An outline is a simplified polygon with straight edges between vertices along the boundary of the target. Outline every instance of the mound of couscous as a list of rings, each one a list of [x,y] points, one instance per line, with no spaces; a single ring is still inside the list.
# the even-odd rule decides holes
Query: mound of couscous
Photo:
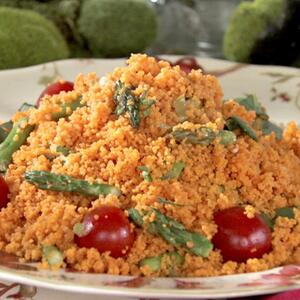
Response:
[[[13,118],[14,126],[0,147],[0,166],[9,189],[8,202],[0,211],[0,250],[14,254],[26,261],[40,262],[41,267],[71,267],[80,271],[126,275],[183,276],[208,276],[259,271],[300,261],[300,131],[293,122],[284,131],[269,121],[266,112],[254,96],[248,95],[243,98],[224,101],[221,88],[216,78],[194,70],[187,74],[178,67],[171,67],[169,63],[142,55],[132,55],[127,65],[100,79],[93,73],[85,77],[80,74],[75,81],[74,90],[44,97],[38,107],[16,113]]]

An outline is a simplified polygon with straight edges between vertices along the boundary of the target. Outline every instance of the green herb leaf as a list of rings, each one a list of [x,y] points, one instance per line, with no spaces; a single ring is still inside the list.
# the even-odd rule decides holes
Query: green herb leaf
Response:
[[[234,132],[226,130],[222,130],[218,132],[217,136],[220,140],[220,144],[227,146],[231,144],[235,144],[237,140],[236,135],[235,136]]]
[[[24,102],[18,110],[18,111],[22,112],[27,111],[32,108],[36,108],[36,106],[28,103]]]
[[[185,163],[183,161],[179,161],[174,163],[171,170],[165,175],[160,178],[163,180],[165,180],[178,179],[180,176],[185,167]]]
[[[270,118],[269,117],[266,113],[265,109],[258,100],[256,96],[252,95],[246,95],[246,97],[242,98],[238,98],[234,100],[243,106],[248,110],[256,111],[255,112],[257,117],[255,121],[255,128],[262,131],[264,135],[268,135],[274,132],[278,140],[282,139],[283,129],[268,120]]]
[[[68,148],[63,146],[57,146],[56,148],[56,152],[62,153],[64,156],[68,156],[70,153],[72,151]]]
[[[143,114],[144,117],[148,117],[150,115],[152,106],[156,103],[156,101],[151,99],[147,99],[147,92],[145,92],[141,95],[140,99],[140,103],[142,108]]]
[[[295,218],[294,207],[281,207],[283,208],[276,209],[276,217],[285,217],[291,219]]]
[[[42,252],[43,254],[43,258],[47,261],[50,266],[58,265],[62,263],[63,261],[63,256],[56,246],[52,245],[48,246],[43,246]]]
[[[141,174],[145,181],[150,182],[154,181],[153,180],[151,176],[151,172],[149,168],[145,166],[140,166],[137,168],[143,172]]]
[[[83,223],[77,223],[73,226],[73,230],[74,234],[75,234],[80,237],[87,235],[89,233],[88,230],[87,231]]]
[[[256,129],[261,130],[264,135],[269,135],[273,132],[275,133],[276,139],[281,140],[283,136],[283,129],[275,124],[267,120],[261,119],[262,118],[257,118],[254,123],[254,125]]]
[[[264,213],[261,213],[260,215],[263,220],[270,229],[272,230],[274,229],[275,221],[275,220],[271,218],[268,214]]]
[[[164,204],[171,205],[179,207],[183,207],[185,205],[175,203],[175,202],[165,199],[167,198],[158,197],[157,200],[159,203]]]
[[[254,130],[243,120],[237,116],[231,116],[231,117],[227,119],[226,124],[227,128],[231,131],[235,130],[236,129],[240,129],[246,134],[253,139],[253,140],[258,141],[258,138]]]
[[[161,266],[162,259],[162,255],[157,255],[159,256],[155,256],[142,259],[139,263],[139,267],[148,266],[152,272],[158,272],[160,270]]]
[[[256,115],[259,117],[268,119],[268,115],[267,115],[265,110],[255,95],[247,94],[245,97],[241,98],[236,98],[235,101],[246,108],[247,110],[251,111],[255,111]]]
[[[186,110],[186,102],[185,97],[181,96],[175,100],[174,105],[175,111],[177,115],[179,118],[180,122],[182,122],[187,119]]]
[[[183,264],[184,262],[184,257],[182,257],[179,253],[172,251],[174,252],[169,252],[156,256],[154,256],[142,259],[138,264],[142,267],[147,265],[152,272],[156,272],[160,271],[161,267],[162,260],[167,257],[170,261],[167,266],[169,269],[169,275],[176,275],[174,271],[175,267],[177,267]]]

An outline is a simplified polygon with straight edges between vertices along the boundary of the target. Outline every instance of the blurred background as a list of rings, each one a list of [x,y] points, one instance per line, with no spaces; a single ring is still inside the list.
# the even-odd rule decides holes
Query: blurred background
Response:
[[[103,58],[126,57],[132,53],[143,52],[156,56],[164,54],[174,54],[203,57],[211,57],[247,63],[281,65],[300,67],[300,0],[256,0],[252,1],[230,0],[60,0],[0,0],[0,69],[6,69],[27,66],[60,59],[73,58]]]

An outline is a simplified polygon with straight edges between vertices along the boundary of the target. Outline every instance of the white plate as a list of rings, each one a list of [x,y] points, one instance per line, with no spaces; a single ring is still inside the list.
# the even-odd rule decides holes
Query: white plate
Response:
[[[108,295],[131,297],[176,298],[196,299],[233,297],[266,294],[291,289],[300,288],[300,265],[287,266],[263,272],[207,278],[143,278],[76,273],[63,270],[55,272],[37,270],[34,264],[21,264],[15,257],[0,253],[0,279],[35,286],[68,292],[103,295],[106,300]],[[266,108],[271,118],[278,123],[286,123],[290,120],[298,121],[300,117],[300,70],[286,67],[244,65],[212,59],[202,58],[198,60],[206,73],[213,73],[219,77],[224,91],[224,98],[234,97],[255,93]],[[96,59],[82,59],[78,60],[66,60],[20,69],[0,71],[0,119],[7,120],[23,102],[34,103],[44,87],[46,83],[56,78],[62,78],[72,81],[78,73],[87,73],[93,71],[101,76],[125,63],[125,59],[104,60]],[[21,293],[34,294],[35,290],[21,287]],[[0,297],[6,288],[0,282]],[[166,57],[174,62],[176,57]]]

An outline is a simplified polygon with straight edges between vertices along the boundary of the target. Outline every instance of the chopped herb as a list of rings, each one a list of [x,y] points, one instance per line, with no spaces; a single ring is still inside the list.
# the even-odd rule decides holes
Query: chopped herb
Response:
[[[57,146],[56,148],[56,152],[62,153],[64,156],[68,156],[70,153],[72,151],[68,148],[63,146]]]
[[[220,140],[220,144],[225,145],[223,146],[228,146],[228,145],[236,143],[237,139],[235,133],[231,131],[226,130],[222,130],[218,132],[217,136]]]
[[[232,116],[226,120],[226,125],[228,129],[228,130],[232,131],[236,129],[240,129],[246,134],[253,139],[253,140],[258,141],[258,138],[254,130],[243,120],[237,116]]]
[[[172,275],[174,272],[174,267],[178,267],[178,266],[183,264],[184,262],[184,257],[182,257],[179,253],[175,252],[169,252],[156,256],[150,257],[142,259],[139,264],[142,267],[147,265],[152,272],[156,272],[160,271],[161,267],[162,261],[165,258],[169,260],[167,267],[168,267],[169,271],[169,275]]]
[[[256,115],[256,121],[255,119],[254,125],[256,129],[261,130],[264,135],[268,135],[274,132],[276,137],[278,140],[282,139],[283,130],[280,127],[273,123],[269,121],[269,117],[266,113],[265,109],[258,100],[256,96],[252,95],[245,95],[247,96],[243,98],[239,98],[235,99],[236,102],[243,106],[248,110],[253,111],[255,111]]]
[[[261,213],[260,215],[268,226],[269,226],[269,228],[273,230],[274,228],[275,222],[278,217],[285,217],[291,219],[295,218],[294,207],[283,207],[275,210],[275,214],[274,218],[270,217],[269,215],[265,213]]]
[[[268,119],[268,115],[266,113],[265,109],[258,100],[256,96],[255,95],[247,94],[245,97],[241,98],[236,98],[235,101],[246,108],[247,110],[251,111],[255,111],[256,115],[259,117],[263,118]]]
[[[276,209],[276,217],[286,217],[290,219],[293,219],[295,217],[294,208],[295,207],[281,207],[283,208]]]
[[[161,124],[158,126],[162,129],[167,129],[165,130],[170,131],[172,128],[172,126],[165,124]]]
[[[185,97],[181,96],[175,100],[174,105],[175,111],[181,122],[187,119],[186,110],[186,102]]]
[[[212,243],[204,236],[198,233],[194,232],[187,231],[183,225],[174,219],[167,216],[163,214],[158,210],[152,207],[146,214],[150,214],[154,213],[155,217],[154,221],[147,225],[146,230],[151,233],[158,235],[177,248],[183,248],[188,251],[198,256],[208,257],[209,254],[213,247]],[[138,210],[132,208],[128,210],[129,216],[138,226],[145,226],[142,215]]]
[[[172,205],[175,206],[182,207],[185,205],[175,203],[175,202],[165,199],[167,198],[158,197],[157,201],[162,204]]]
[[[154,100],[145,98],[147,97],[147,93],[145,92],[141,95],[140,99],[140,103],[142,107],[143,115],[144,117],[148,117],[149,116],[151,112],[151,107],[157,102]]]
[[[225,186],[223,185],[219,185],[219,189],[220,193],[224,193],[225,191]]]
[[[178,179],[180,176],[185,167],[185,163],[183,161],[179,161],[174,163],[171,170],[165,175],[160,178],[163,180],[165,180]]]
[[[146,266],[150,267],[149,268],[152,272],[156,272],[160,270],[161,266],[162,259],[162,255],[158,255],[158,256],[149,257],[141,260],[139,263],[139,264],[141,267]]]
[[[262,118],[257,118],[254,123],[254,125],[256,129],[261,130],[264,135],[269,135],[273,132],[275,133],[276,139],[281,140],[283,136],[283,129],[275,124],[267,120],[261,119]]]
[[[275,220],[271,218],[268,214],[264,213],[261,213],[260,215],[263,220],[270,229],[272,230],[274,229],[275,221]]]
[[[76,223],[73,227],[73,231],[76,235],[80,237],[84,236],[88,234],[87,229],[86,231],[85,227],[83,223]]]
[[[26,103],[23,103],[19,109],[17,110],[21,112],[27,111],[32,108],[36,108],[36,106],[25,102]]]
[[[50,266],[60,265],[63,261],[63,256],[56,246],[52,245],[48,246],[43,246],[42,252],[43,254],[43,258],[47,261]]]
[[[145,181],[150,182],[154,181],[153,180],[151,176],[151,172],[149,168],[145,166],[139,166],[138,169],[142,171],[141,174]]]

